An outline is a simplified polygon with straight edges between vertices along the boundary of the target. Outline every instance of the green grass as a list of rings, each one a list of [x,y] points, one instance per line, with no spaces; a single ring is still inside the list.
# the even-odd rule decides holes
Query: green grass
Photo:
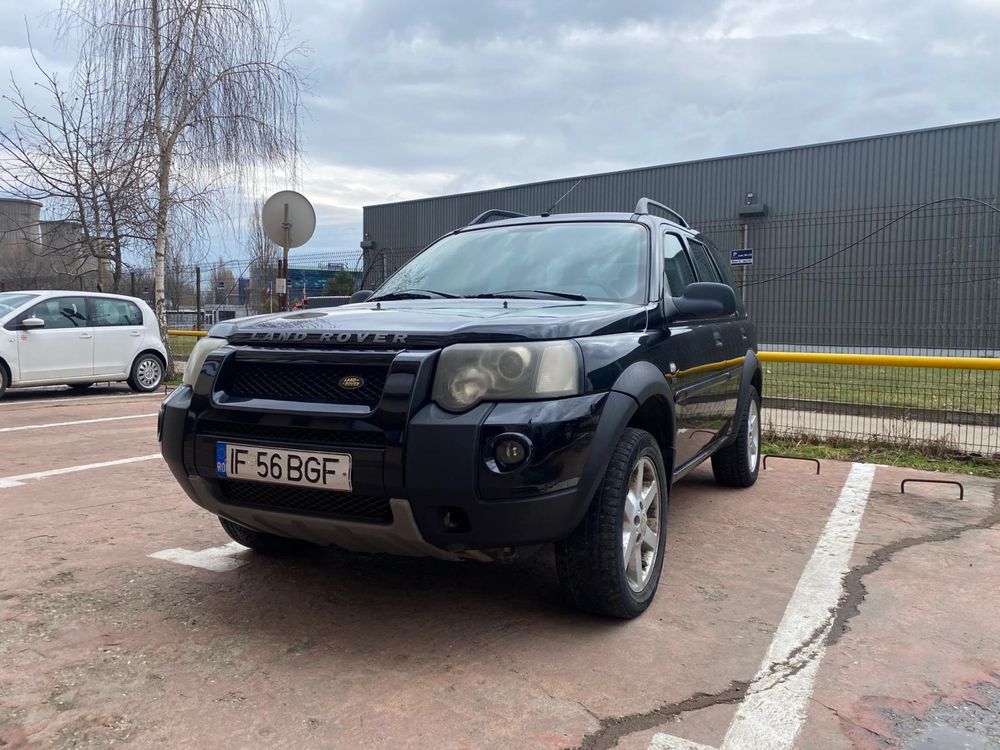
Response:
[[[978,456],[968,456],[932,446],[913,447],[834,439],[821,442],[807,438],[793,439],[765,436],[762,448],[764,453],[788,455],[809,458],[867,462],[932,471],[969,474],[996,479],[1000,479],[1000,461]]]
[[[177,358],[186,359],[190,354],[198,338],[191,336],[175,336],[168,336],[170,350],[172,357]]]
[[[761,364],[764,369],[764,397],[791,398],[815,401],[935,409],[984,413],[1000,413],[1000,371],[964,370],[843,365],[826,365],[766,362]]]

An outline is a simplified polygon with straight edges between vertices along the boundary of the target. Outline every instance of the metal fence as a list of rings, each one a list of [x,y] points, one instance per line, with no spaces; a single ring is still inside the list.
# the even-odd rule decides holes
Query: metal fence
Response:
[[[762,219],[743,225],[709,222],[704,229],[719,248],[754,247],[754,266],[741,274],[742,293],[758,326],[762,350],[994,358],[1000,351],[1000,213],[993,206],[967,201],[950,201],[927,206],[902,206],[873,210]],[[994,455],[1000,452],[1000,372],[993,370],[827,364],[800,362],[765,362],[765,428],[774,435],[810,439],[821,438],[915,446],[934,451]]]
[[[204,329],[219,321],[281,310],[278,282],[280,275],[277,261],[240,258],[201,264],[168,264],[165,279],[165,291],[168,328]],[[360,251],[353,250],[310,251],[291,254],[288,276],[289,306],[303,306],[309,298],[331,294],[349,294],[354,291],[362,275]],[[153,276],[151,268],[133,267],[123,274],[117,292],[143,299],[152,305]],[[95,290],[93,283],[78,284],[47,287]],[[103,291],[114,291],[108,283],[104,283]]]

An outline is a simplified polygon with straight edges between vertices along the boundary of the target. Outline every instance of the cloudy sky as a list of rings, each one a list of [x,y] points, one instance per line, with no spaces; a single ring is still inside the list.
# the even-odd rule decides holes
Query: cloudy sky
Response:
[[[287,0],[286,8],[301,39],[312,51],[304,63],[309,87],[304,127],[306,156],[300,188],[316,203],[321,223],[311,249],[358,247],[362,205],[545,179],[954,123],[1000,116],[1000,0],[822,0],[732,0],[689,2],[552,0]],[[32,77],[26,54],[25,21],[43,61],[55,65],[71,64],[70,51],[58,48],[45,28],[45,14],[57,1],[39,0],[27,5],[0,0],[0,71],[10,69],[20,81]]]

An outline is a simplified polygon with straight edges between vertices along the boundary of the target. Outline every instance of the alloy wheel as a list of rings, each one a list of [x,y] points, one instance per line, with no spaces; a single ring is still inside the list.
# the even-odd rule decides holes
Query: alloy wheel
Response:
[[[631,473],[624,505],[622,524],[622,558],[627,582],[632,590],[638,592],[644,588],[653,570],[659,550],[660,512],[659,492],[660,482],[654,462],[647,456],[640,456]]]
[[[756,400],[751,399],[747,419],[747,451],[748,465],[751,472],[755,471],[759,459],[760,445],[760,433],[759,410]]]

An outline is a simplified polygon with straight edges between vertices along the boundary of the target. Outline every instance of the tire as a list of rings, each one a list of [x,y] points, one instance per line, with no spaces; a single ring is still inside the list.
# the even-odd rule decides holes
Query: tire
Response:
[[[712,457],[712,468],[717,483],[724,486],[747,487],[754,485],[758,477],[761,459],[760,450],[760,397],[755,387],[750,386],[747,400],[737,425],[737,438],[733,443],[717,451]]]
[[[9,379],[8,374],[6,368],[3,363],[0,363],[0,398],[3,397],[7,389],[9,383]]]
[[[84,392],[90,388],[94,385],[93,381],[88,383],[75,383],[67,384],[69,388],[75,391],[80,392]]]
[[[278,555],[289,551],[294,545],[293,540],[268,533],[255,531],[239,525],[225,518],[219,517],[220,524],[229,537],[234,541],[258,553],[268,555]]]
[[[127,384],[133,391],[141,393],[150,393],[155,391],[163,384],[164,374],[164,363],[157,354],[145,353],[137,357],[131,369]]]
[[[628,428],[615,448],[604,478],[593,499],[583,520],[568,538],[556,544],[556,564],[561,587],[574,606],[588,612],[623,619],[635,618],[649,606],[655,594],[660,577],[665,551],[669,482],[659,446],[651,434],[643,430]],[[641,467],[644,479],[652,469],[657,488],[655,501],[644,504],[641,511],[631,510],[626,518],[626,505],[635,494],[631,491]],[[640,538],[640,567],[635,564],[635,556],[628,553],[629,548],[634,549],[635,534]],[[631,538],[624,535],[627,528],[633,531]],[[637,526],[631,518],[640,518]],[[626,564],[627,554],[633,563]]]

